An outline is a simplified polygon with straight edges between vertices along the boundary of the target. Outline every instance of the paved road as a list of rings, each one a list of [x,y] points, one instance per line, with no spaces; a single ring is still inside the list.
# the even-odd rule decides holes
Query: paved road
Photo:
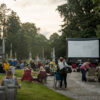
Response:
[[[47,83],[45,85],[53,90],[62,94],[69,97],[73,98],[75,100],[100,100],[100,83],[96,82],[87,82],[85,83],[81,82],[81,73],[77,72],[73,72],[70,74],[68,74],[68,79],[67,77],[68,83],[68,88],[66,90],[62,89],[63,90],[55,89],[53,87],[54,81],[54,77],[53,76],[49,76],[47,79]]]

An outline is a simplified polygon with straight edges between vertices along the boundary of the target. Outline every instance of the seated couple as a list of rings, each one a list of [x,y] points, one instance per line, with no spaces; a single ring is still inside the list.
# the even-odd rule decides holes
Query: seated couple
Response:
[[[33,76],[32,78],[32,73],[34,74],[36,72],[32,72],[32,71],[31,67],[29,65],[28,68],[27,67],[24,71],[24,73],[21,80],[24,81],[22,80],[27,80],[33,82],[34,78]],[[44,68],[42,67],[44,66],[41,66],[39,71],[38,74],[37,80],[40,82],[42,82],[42,80],[46,78],[46,72]]]

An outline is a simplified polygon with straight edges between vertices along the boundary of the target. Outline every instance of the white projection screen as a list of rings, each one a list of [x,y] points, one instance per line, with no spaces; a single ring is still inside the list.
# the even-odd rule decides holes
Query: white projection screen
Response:
[[[73,41],[69,40],[68,43],[68,57],[82,57],[80,58],[84,57],[95,58],[99,58],[99,40],[82,40],[78,41],[78,40]]]

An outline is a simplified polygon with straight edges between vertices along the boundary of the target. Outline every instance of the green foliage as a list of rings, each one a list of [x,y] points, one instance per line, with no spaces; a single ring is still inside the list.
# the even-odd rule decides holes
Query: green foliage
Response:
[[[95,13],[94,9],[96,5],[94,4],[93,4],[92,0],[67,0],[67,3],[63,5],[59,6],[58,5],[58,10],[60,14],[64,19],[63,22],[64,20],[64,25],[62,25],[62,29],[63,35],[67,36],[65,37],[76,38],[81,37],[83,38],[96,37],[96,33],[95,30],[97,25],[100,24],[100,20],[99,16]]]
[[[32,56],[34,59],[37,55],[38,56],[42,57],[42,49],[43,47],[48,48],[48,41],[45,36],[44,36],[41,34],[39,34],[39,29],[37,28],[36,27],[34,23],[23,23],[21,26],[21,27],[18,33],[17,34],[17,39],[16,37],[17,43],[17,50],[16,48],[17,52],[17,58],[25,59],[28,58],[30,50],[32,52]],[[47,56],[49,56],[48,53]],[[46,50],[45,51],[46,53]]]
[[[64,24],[61,26],[61,30],[62,34],[60,38],[61,42],[60,43],[60,48],[56,48],[59,49],[60,53],[62,56],[66,56],[66,38],[85,38],[100,37],[100,26],[99,28],[100,22],[100,17],[98,13],[96,11],[97,8],[96,8],[99,2],[99,0],[98,1],[98,3],[96,2],[91,1],[93,0],[66,0],[66,3],[62,5],[58,6],[57,10],[58,10],[60,14],[63,19]],[[97,11],[100,11],[100,9],[98,8],[99,10]]]
[[[97,27],[96,34],[97,32],[97,37],[100,38],[100,25],[98,25]]]
[[[6,40],[6,53],[10,53],[9,52],[11,48],[10,45],[12,44],[13,45],[12,50],[13,48],[13,55],[14,53],[15,52],[16,52],[17,47],[16,43],[17,45],[17,39],[16,41],[18,30],[19,32],[20,26],[20,20],[16,13],[13,11],[12,11],[10,15],[8,17],[7,23],[7,27]]]
[[[5,5],[4,3],[0,5],[0,31],[2,26],[3,26],[3,29],[2,30],[4,34],[2,35],[5,36],[6,36],[7,26],[7,20],[8,18],[7,14],[10,13],[11,10],[7,8],[6,3]]]
[[[53,33],[50,37],[50,44],[52,48],[55,47],[55,52],[56,58],[57,60],[60,56],[64,56],[65,58],[66,54],[66,50],[65,52],[66,48],[65,44],[66,46],[65,42],[66,44],[65,40],[63,43],[61,36],[60,37],[57,33]]]
[[[96,14],[98,14],[100,18],[100,0],[93,0],[94,4],[96,4],[97,5],[94,10],[95,10]],[[97,24],[97,28],[96,31],[97,37],[99,37],[100,39],[100,23],[98,26]]]
[[[17,13],[11,10],[7,9],[6,4],[1,4],[0,9],[0,24],[3,25],[4,29],[4,35],[6,38],[6,53],[10,54],[9,53],[11,49],[11,46],[10,45],[12,44],[13,57],[15,57],[15,53],[17,54],[17,58],[20,59],[27,59],[29,56],[29,52],[32,52],[32,57],[35,58],[37,56],[41,57],[42,59],[43,55],[43,48],[45,48],[45,56],[46,58],[50,58],[50,51],[49,42],[44,35],[43,35],[39,33],[40,29],[36,27],[34,23],[21,23],[19,16],[17,16]],[[10,11],[10,12],[8,15],[7,13]],[[5,19],[6,17],[6,21]]]
[[[23,59],[28,58],[29,52],[32,51],[32,47],[34,44],[34,38],[37,33],[37,29],[35,25],[36,24],[30,23],[26,23],[22,24],[20,29],[18,33],[17,34],[17,39],[16,37],[17,43],[17,58],[19,58]]]
[[[51,48],[52,47],[56,47],[54,46],[58,43],[59,37],[60,36],[56,33],[53,33],[50,37]]]

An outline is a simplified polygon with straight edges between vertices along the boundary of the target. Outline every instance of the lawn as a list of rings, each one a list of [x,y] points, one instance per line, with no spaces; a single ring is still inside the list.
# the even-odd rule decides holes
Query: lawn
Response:
[[[21,83],[21,87],[22,88],[18,89],[17,100],[73,100],[69,98],[68,98],[65,96],[61,94],[57,93],[52,90],[47,88],[47,87],[42,84],[34,82],[34,83],[29,82],[25,81],[21,82],[19,79],[19,83]],[[16,75],[17,77],[21,77],[23,72],[23,70],[16,70]],[[0,82],[1,80],[5,75],[4,74],[0,74]]]

